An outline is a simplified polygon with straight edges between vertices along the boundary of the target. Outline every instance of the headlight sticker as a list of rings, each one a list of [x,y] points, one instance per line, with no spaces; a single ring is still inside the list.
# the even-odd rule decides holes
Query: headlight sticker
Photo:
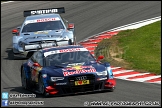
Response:
[[[107,70],[109,74],[109,78],[112,78],[110,79],[114,78],[113,73],[111,67],[107,67]]]
[[[42,77],[45,78],[47,77],[47,74],[43,74]]]

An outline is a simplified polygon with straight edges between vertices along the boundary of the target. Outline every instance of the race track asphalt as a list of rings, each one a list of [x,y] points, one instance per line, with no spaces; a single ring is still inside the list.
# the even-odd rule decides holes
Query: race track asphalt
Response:
[[[23,14],[23,10],[48,8],[57,7],[65,7],[65,14],[61,15],[70,22],[75,23],[77,42],[95,34],[111,29],[128,24],[147,19],[156,17],[161,15],[161,1],[102,1],[18,1],[10,3],[1,4],[1,92],[6,92],[19,94],[20,93],[32,93],[21,88],[20,71],[20,66],[25,60],[10,60],[10,56],[12,45],[12,35],[11,30],[16,27],[20,25],[24,19]],[[133,82],[122,80],[117,79],[117,83],[116,90],[113,92],[91,93],[92,94],[77,95],[60,97],[44,98],[40,95],[35,98],[31,98],[9,99],[9,101],[13,100],[16,101],[44,101],[44,105],[39,107],[84,107],[84,102],[89,101],[87,102],[98,101],[114,101],[112,102],[119,101],[117,102],[124,101],[139,101],[160,102],[161,105],[161,84],[153,84],[137,82]],[[22,106],[20,105],[15,107]]]

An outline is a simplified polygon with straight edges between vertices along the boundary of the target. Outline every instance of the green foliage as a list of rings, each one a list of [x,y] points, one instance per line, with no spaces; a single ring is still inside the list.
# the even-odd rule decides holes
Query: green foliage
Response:
[[[110,55],[110,47],[115,45],[117,48],[122,49],[122,57],[121,54],[117,54],[116,57],[117,58],[122,58],[122,59],[130,64],[129,68],[140,70],[144,70],[144,71],[153,73],[157,74],[161,74],[161,21],[159,21],[142,27],[137,29],[121,31],[116,35],[109,39],[105,39],[101,41],[95,51],[96,56],[101,55],[103,55],[107,57],[103,60],[105,61],[109,61],[111,64],[112,58]]]

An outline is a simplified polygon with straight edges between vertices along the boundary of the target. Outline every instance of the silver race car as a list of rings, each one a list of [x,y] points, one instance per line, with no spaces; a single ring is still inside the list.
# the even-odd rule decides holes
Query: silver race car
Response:
[[[74,34],[74,23],[69,23],[68,21],[61,17],[60,13],[65,13],[65,8],[63,7],[59,7],[61,8],[40,9],[36,10],[30,10],[24,11],[24,17],[26,17],[22,25],[18,27],[16,28],[18,29],[13,29],[12,32],[14,34],[13,39],[13,48],[12,59],[15,59],[16,56],[21,57],[29,58],[33,53],[34,52],[40,49],[54,46],[71,45],[72,45],[76,44],[76,40]]]

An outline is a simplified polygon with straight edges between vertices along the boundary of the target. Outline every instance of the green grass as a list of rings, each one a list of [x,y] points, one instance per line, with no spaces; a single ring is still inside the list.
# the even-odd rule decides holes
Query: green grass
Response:
[[[115,36],[109,39],[105,39],[99,43],[97,48],[96,48],[95,52],[97,56],[102,54],[103,55],[106,57],[103,61],[107,61],[111,63],[113,61],[111,56],[110,55],[110,49],[114,49],[113,50],[114,53],[115,51],[115,47],[119,50],[115,52],[117,53],[115,57],[117,58],[121,58],[122,59],[129,64],[128,67],[129,69],[140,70],[145,72],[149,72],[157,74],[161,74],[161,21],[159,21],[142,27],[137,29],[121,31]],[[111,48],[111,46],[115,46],[113,47]]]

